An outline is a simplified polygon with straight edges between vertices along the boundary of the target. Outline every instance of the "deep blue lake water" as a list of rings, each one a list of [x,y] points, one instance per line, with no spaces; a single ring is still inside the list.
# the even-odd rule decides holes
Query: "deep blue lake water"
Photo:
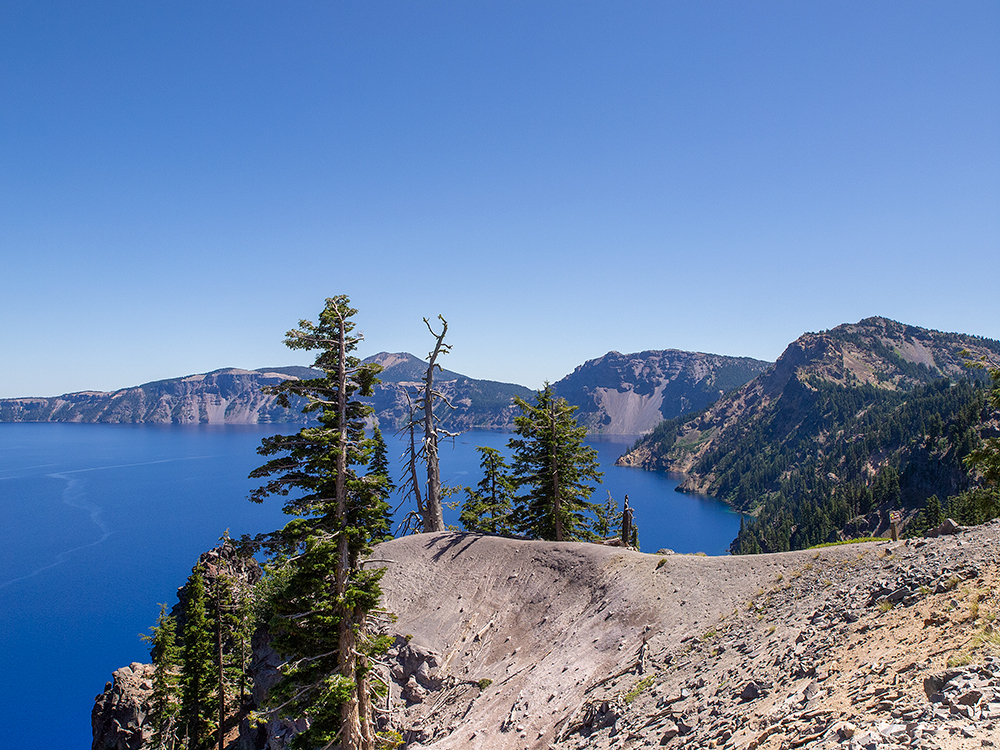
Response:
[[[154,622],[162,601],[171,605],[200,553],[214,546],[227,527],[233,537],[272,530],[284,524],[280,499],[257,506],[244,498],[255,484],[245,477],[263,461],[255,452],[261,438],[276,431],[276,427],[240,426],[181,427],[140,425],[0,424],[0,645],[4,654],[4,672],[0,677],[0,715],[17,718],[17,726],[31,727],[32,745],[59,750],[85,750],[91,746],[90,710],[113,670],[134,661],[149,661],[146,646],[137,636]],[[679,552],[723,554],[739,529],[739,517],[718,501],[674,493],[675,481],[666,475],[612,466],[633,438],[605,438],[589,441],[597,450],[605,475],[592,500],[629,495],[639,529],[641,549],[652,553],[665,546]],[[496,432],[465,433],[441,449],[442,480],[449,485],[474,485],[479,479],[477,444],[505,450],[507,435]],[[446,522],[457,523],[457,511],[446,511]],[[397,457],[402,448],[390,440],[390,452]]]

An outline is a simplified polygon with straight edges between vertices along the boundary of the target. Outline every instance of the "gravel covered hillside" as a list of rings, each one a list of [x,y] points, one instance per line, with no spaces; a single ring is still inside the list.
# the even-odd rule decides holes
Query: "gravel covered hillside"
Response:
[[[1000,737],[1000,662],[996,636],[999,522],[950,536],[896,543],[872,543],[769,555],[733,557],[650,555],[593,545],[526,542],[456,534],[410,536],[378,547],[376,556],[392,560],[385,582],[387,606],[398,615],[394,663],[396,719],[413,747],[464,748],[800,747],[979,747]]]

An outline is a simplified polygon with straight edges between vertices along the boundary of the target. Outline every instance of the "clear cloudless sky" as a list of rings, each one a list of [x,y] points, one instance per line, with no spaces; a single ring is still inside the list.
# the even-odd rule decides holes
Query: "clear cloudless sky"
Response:
[[[315,318],[326,296],[350,294],[366,339],[360,354],[408,350],[422,357],[432,344],[421,318],[445,315],[454,349],[444,365],[472,376],[539,386],[606,352],[674,348],[773,359],[798,335],[878,314],[915,325],[1000,339],[1000,4],[993,0],[784,2],[690,1],[273,2],[3,0],[0,11],[0,398],[110,389],[230,366],[250,368],[307,362],[309,356],[283,348],[283,334],[301,318]]]

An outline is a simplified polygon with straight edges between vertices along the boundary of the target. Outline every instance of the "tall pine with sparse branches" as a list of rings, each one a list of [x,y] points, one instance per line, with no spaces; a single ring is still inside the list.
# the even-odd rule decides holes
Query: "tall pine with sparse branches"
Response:
[[[217,722],[216,666],[214,645],[216,624],[210,616],[203,565],[197,565],[188,580],[184,605],[184,622],[181,655],[181,696],[180,717],[187,750],[206,750],[213,747]]]
[[[181,648],[177,641],[176,622],[175,618],[168,614],[167,605],[163,603],[156,624],[148,635],[142,635],[141,638],[150,644],[150,655],[154,665],[153,686],[149,719],[153,729],[151,747],[157,750],[173,750],[178,744],[178,717],[180,710]]]
[[[295,518],[273,536],[272,550],[283,557],[289,572],[284,596],[279,597],[271,624],[274,648],[289,658],[282,668],[283,679],[270,692],[271,715],[305,716],[310,727],[295,739],[296,748],[341,747],[345,750],[373,750],[377,744],[372,712],[370,676],[372,656],[387,646],[383,639],[374,637],[367,628],[368,615],[379,605],[381,570],[365,569],[361,562],[373,543],[386,535],[385,474],[360,471],[368,465],[373,448],[372,440],[364,434],[365,418],[373,410],[358,398],[371,395],[380,366],[362,363],[353,353],[362,337],[354,332],[354,311],[347,296],[329,297],[316,322],[301,320],[298,328],[287,332],[285,343],[290,349],[318,351],[314,365],[324,376],[307,380],[287,380],[266,390],[277,395],[279,404],[289,408],[291,396],[306,400],[304,412],[317,415],[319,423],[292,434],[266,438],[257,452],[271,459],[249,476],[267,481],[249,497],[258,502],[273,494],[285,497],[284,511]]]

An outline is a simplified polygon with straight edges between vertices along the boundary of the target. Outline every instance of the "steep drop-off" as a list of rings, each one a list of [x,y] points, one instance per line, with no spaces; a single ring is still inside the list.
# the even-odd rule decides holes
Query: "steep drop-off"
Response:
[[[555,393],[578,407],[577,420],[592,433],[621,434],[645,434],[663,420],[700,410],[715,402],[725,393],[741,386],[771,366],[769,362],[747,358],[671,350],[623,354],[613,351],[599,358],[588,361],[554,384]]]

